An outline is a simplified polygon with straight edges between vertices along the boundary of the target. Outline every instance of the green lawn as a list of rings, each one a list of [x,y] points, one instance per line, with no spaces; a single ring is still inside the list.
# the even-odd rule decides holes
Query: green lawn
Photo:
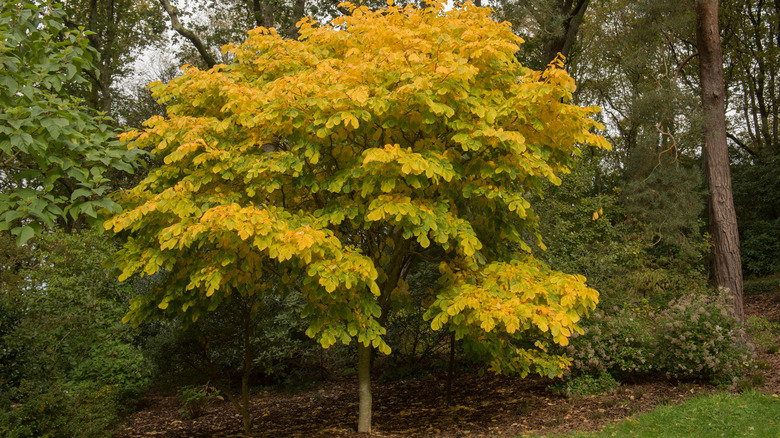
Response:
[[[597,433],[580,433],[558,436],[556,438],[590,437],[594,438],[607,437],[724,437],[780,437],[780,399],[775,395],[769,395],[753,392],[737,395],[723,392],[710,396],[696,398],[679,405],[661,407],[652,411],[610,426]]]

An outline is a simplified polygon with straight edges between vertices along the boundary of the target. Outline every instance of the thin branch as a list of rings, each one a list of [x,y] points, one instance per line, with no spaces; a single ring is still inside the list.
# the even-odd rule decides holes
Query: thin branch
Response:
[[[666,132],[661,129],[661,122],[658,122],[656,126],[656,130],[663,136],[669,137],[672,142],[671,146],[658,154],[658,161],[657,165],[653,168],[645,179],[640,183],[645,183],[655,171],[657,169],[662,165],[662,160],[661,162],[662,155],[672,150],[676,151],[675,152],[675,162],[678,162],[678,145],[674,135],[669,132]]]
[[[755,158],[757,155],[755,151],[748,146],[742,141],[738,138],[732,134],[727,132],[726,136],[742,149]]]

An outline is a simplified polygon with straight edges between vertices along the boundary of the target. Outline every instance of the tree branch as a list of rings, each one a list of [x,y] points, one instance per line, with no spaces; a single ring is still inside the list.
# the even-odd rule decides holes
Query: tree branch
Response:
[[[754,158],[757,157],[757,153],[738,138],[732,134],[728,132],[726,134],[727,138],[734,142],[736,145],[745,151]]]
[[[159,0],[161,4],[171,19],[171,23],[175,31],[192,42],[195,47],[209,68],[213,67],[217,64],[215,60],[208,51],[203,43],[197,35],[192,31],[182,26],[179,20],[177,11],[172,6],[168,0]]]

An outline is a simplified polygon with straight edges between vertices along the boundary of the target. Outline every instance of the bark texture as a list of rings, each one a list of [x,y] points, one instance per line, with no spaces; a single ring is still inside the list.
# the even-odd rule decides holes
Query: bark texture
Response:
[[[545,65],[553,61],[559,53],[567,57],[576,39],[580,24],[589,5],[590,0],[558,0],[560,11],[563,16],[562,28],[560,35],[552,39],[545,44],[543,57]]]
[[[726,139],[725,98],[722,55],[718,22],[718,0],[697,0],[696,6],[697,26],[697,43],[700,61],[700,76],[704,117],[704,145],[703,149],[709,193],[709,227],[712,238],[713,275],[716,286],[729,289],[734,301],[734,313],[740,321],[744,322],[743,296],[743,280],[737,223],[733,200],[727,143]]]
[[[358,378],[359,400],[359,408],[358,433],[371,433],[372,407],[372,398],[370,378],[370,372],[372,349],[371,345],[365,347],[362,343],[358,343]]]

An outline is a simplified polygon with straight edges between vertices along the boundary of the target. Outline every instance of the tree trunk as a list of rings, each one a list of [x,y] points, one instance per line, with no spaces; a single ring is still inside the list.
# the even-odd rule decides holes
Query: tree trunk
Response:
[[[456,345],[456,340],[455,333],[453,330],[450,334],[450,346],[449,357],[448,372],[446,386],[446,392],[445,401],[447,406],[452,406],[452,384],[454,377],[455,351]]]
[[[744,323],[743,296],[743,283],[738,231],[732,193],[728,151],[726,140],[725,99],[722,56],[718,22],[718,0],[697,0],[696,8],[697,24],[697,43],[700,61],[700,76],[704,117],[704,145],[703,150],[709,194],[709,227],[713,242],[712,248],[714,281],[718,287],[727,288],[733,296],[735,316]]]
[[[543,60],[545,66],[553,61],[560,52],[565,57],[567,57],[576,39],[580,24],[589,5],[590,0],[567,0],[559,2],[560,13],[563,15],[562,29],[558,29],[561,33],[546,43],[544,47]]]
[[[371,346],[365,346],[361,343],[358,343],[358,370],[359,408],[358,433],[371,433],[372,407],[372,400],[370,376],[370,370],[372,350]]]
[[[242,378],[242,394],[241,413],[243,421],[244,433],[247,438],[253,436],[253,429],[250,409],[249,379],[251,375],[252,367],[253,352],[251,346],[252,325],[251,316],[251,311],[245,302],[243,310],[243,316],[244,328],[243,332],[244,338],[244,360]]]

